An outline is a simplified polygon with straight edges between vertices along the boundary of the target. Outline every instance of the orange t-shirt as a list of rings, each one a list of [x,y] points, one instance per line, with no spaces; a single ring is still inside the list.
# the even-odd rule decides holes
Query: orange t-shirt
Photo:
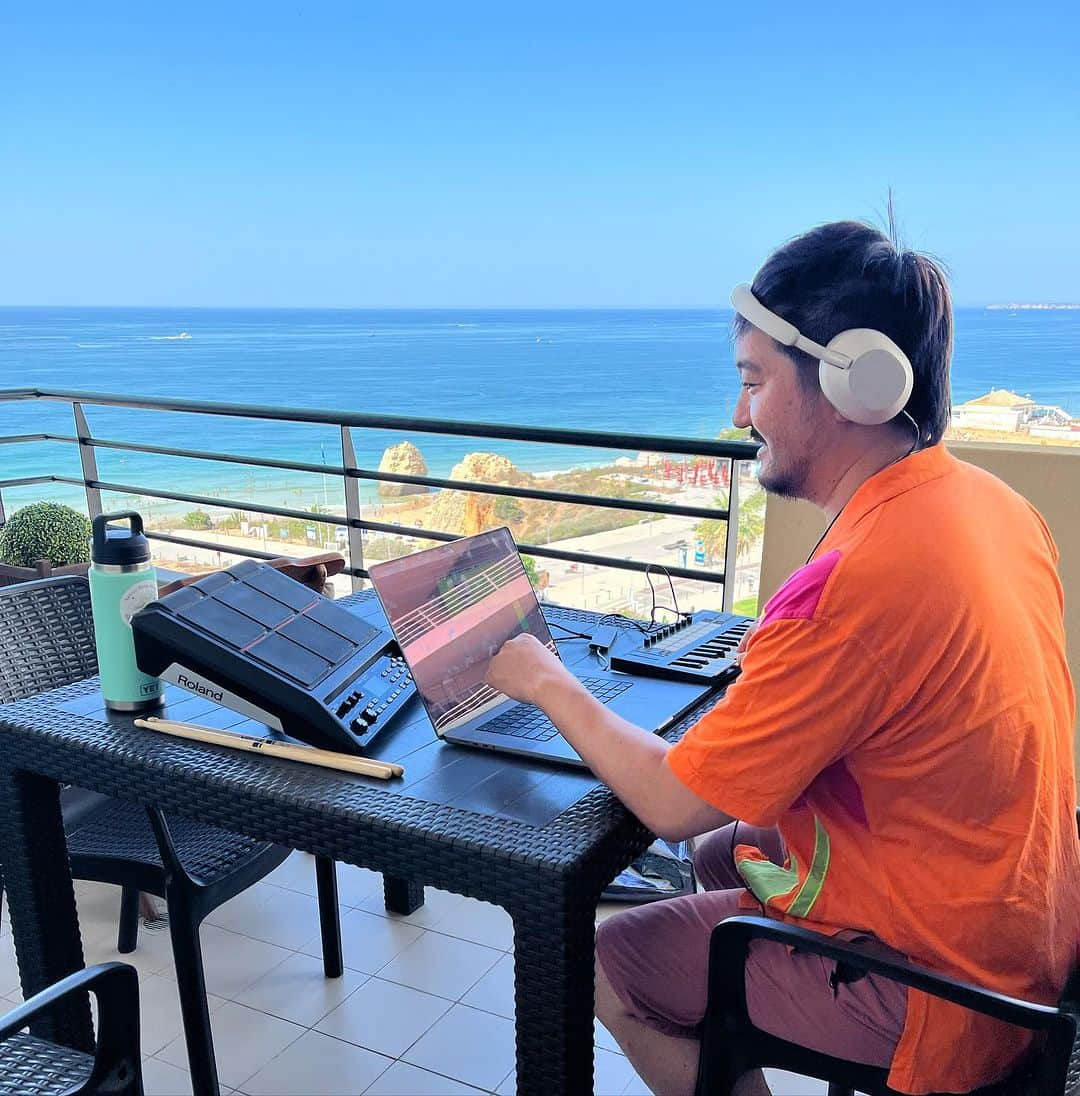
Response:
[[[1076,830],[1073,746],[1074,693],[1065,657],[1063,599],[1052,538],[1036,510],[994,476],[956,460],[940,445],[915,454],[865,481],[848,503],[808,565],[797,570],[769,601],[743,659],[743,673],[719,703],[668,754],[668,764],[687,787],[725,813],[759,826],[778,825],[790,856],[785,867],[771,865],[757,849],[739,848],[740,872],[766,912],[826,932],[867,931],[920,964],[989,988],[1042,1003],[1056,1002],[1080,948],[1080,844]],[[1003,1076],[1030,1045],[1026,1032],[911,990],[906,1020],[888,1082],[903,1092],[967,1091]]]

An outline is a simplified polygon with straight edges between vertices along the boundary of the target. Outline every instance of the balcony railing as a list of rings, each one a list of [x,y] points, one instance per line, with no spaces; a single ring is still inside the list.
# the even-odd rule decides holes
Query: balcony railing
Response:
[[[722,587],[722,606],[732,608],[737,544],[740,463],[754,459],[756,445],[746,442],[435,419],[33,388],[0,390],[0,402],[8,404],[39,401],[69,405],[73,417],[74,434],[41,432],[0,434],[0,445],[28,445],[44,442],[76,447],[82,475],[75,477],[44,468],[37,474],[0,478],[0,523],[4,521],[3,490],[35,484],[63,484],[81,488],[91,517],[103,512],[103,492],[301,521],[346,530],[340,538],[355,590],[369,574],[365,565],[365,534],[381,534],[432,542],[456,540],[462,532],[372,519],[372,504],[361,497],[361,484],[397,484],[432,492],[454,491],[473,496],[641,513],[643,522],[665,517],[725,522],[723,566],[664,565],[643,558],[560,546],[558,542],[519,543],[520,551],[537,559],[636,573],[655,573]],[[714,476],[717,465],[725,464],[726,506],[702,506],[664,500],[676,487],[660,482],[655,491],[643,486],[631,496],[547,489],[531,478],[521,483],[497,483],[381,471],[358,463],[356,434],[384,437],[388,432],[408,436],[437,435],[488,442],[510,442],[613,453],[655,454],[661,457],[706,459]],[[177,413],[192,417],[174,441],[198,432],[198,416],[218,416],[247,421],[267,420],[335,428],[340,442],[341,465],[278,459],[265,454],[244,454],[99,436],[91,431],[87,415],[89,407]],[[339,479],[344,493],[343,513],[272,505],[264,501],[221,497],[176,489],[167,482],[120,482],[99,476],[98,451],[188,459]],[[160,542],[263,559],[283,554],[150,528],[147,535]],[[685,558],[686,540],[680,542]]]

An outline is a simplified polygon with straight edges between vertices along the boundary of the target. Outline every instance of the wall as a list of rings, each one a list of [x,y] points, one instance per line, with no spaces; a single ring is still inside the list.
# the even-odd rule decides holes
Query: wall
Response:
[[[1069,663],[1074,680],[1080,690],[1080,449],[1024,445],[955,442],[948,445],[956,457],[988,470],[1022,494],[1039,510],[1056,540],[1060,553],[1059,571],[1065,591],[1065,618]],[[769,497],[766,509],[759,604],[763,604],[795,568],[801,565],[825,526],[821,512],[808,503]],[[1080,753],[1077,768],[1080,775]]]

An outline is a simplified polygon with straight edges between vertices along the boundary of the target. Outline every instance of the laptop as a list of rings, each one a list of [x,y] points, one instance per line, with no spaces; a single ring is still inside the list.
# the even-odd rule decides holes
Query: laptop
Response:
[[[508,639],[523,633],[531,634],[558,656],[556,646],[509,529],[499,528],[370,567],[369,575],[437,736],[452,743],[586,767],[583,761],[539,708],[512,699],[484,682],[490,660]],[[672,724],[708,692],[709,685],[628,676],[604,670],[592,658],[570,670],[595,696],[623,718],[657,733]]]

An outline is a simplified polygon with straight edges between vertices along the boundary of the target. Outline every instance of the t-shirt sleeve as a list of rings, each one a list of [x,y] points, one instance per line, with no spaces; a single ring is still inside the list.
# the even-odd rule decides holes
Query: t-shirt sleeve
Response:
[[[883,669],[861,645],[828,619],[799,618],[764,622],[747,646],[740,678],[730,686],[724,698],[669,751],[666,761],[679,779],[696,794],[725,813],[755,826],[773,826],[821,771],[863,742],[885,721],[890,690]]]

